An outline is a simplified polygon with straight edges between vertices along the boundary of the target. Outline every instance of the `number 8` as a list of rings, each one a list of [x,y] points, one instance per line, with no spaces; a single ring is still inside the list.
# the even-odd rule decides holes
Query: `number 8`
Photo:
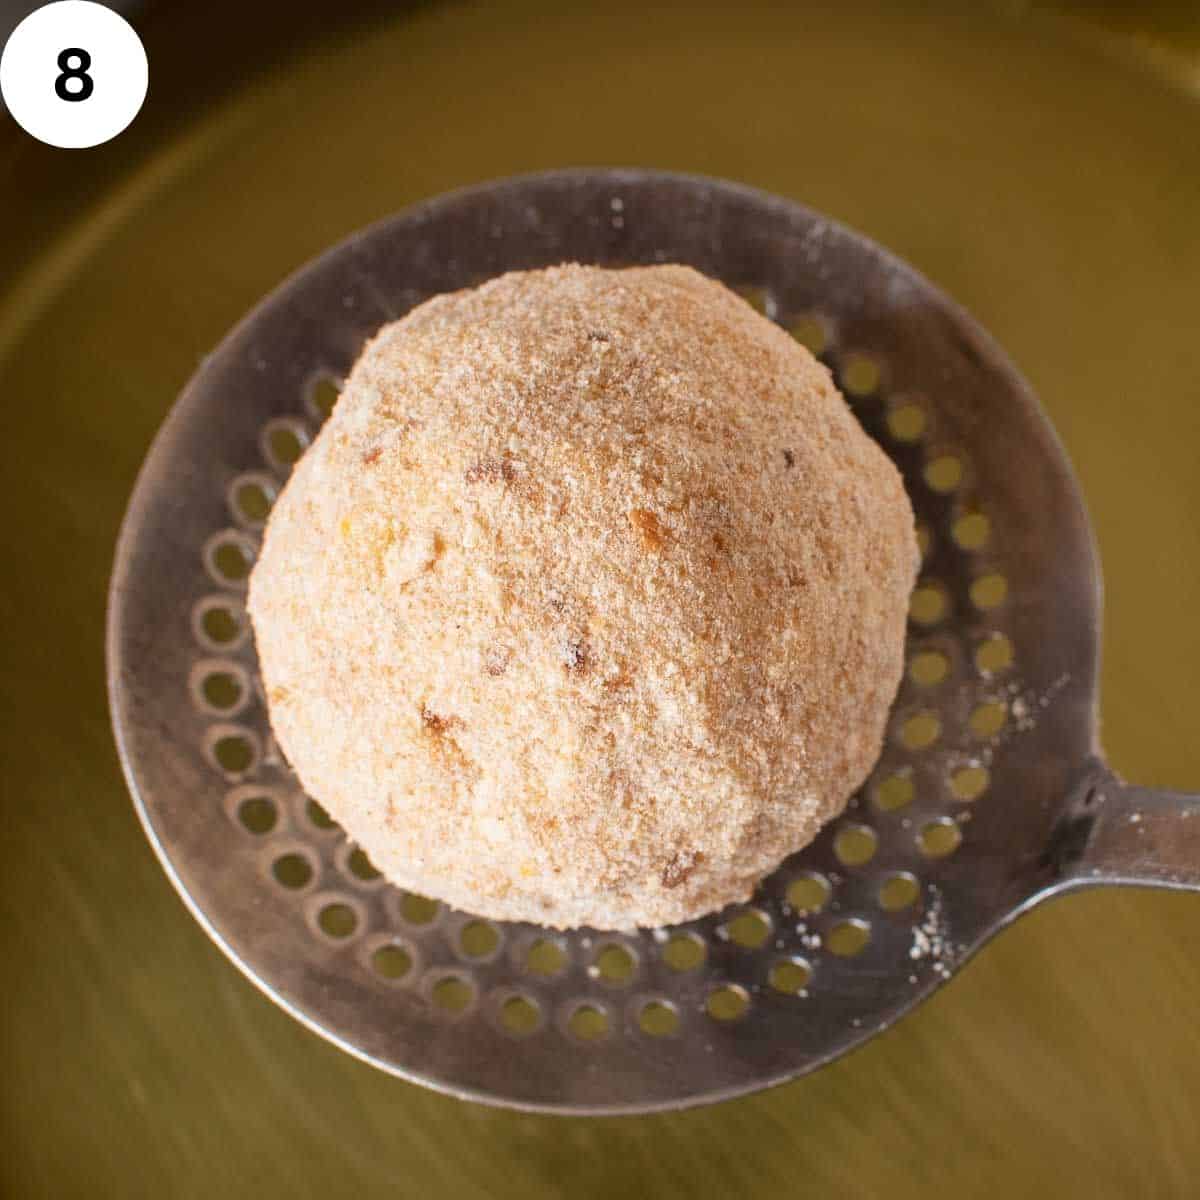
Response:
[[[61,73],[55,80],[55,92],[60,99],[71,102],[83,101],[90,97],[94,89],[94,80],[86,73],[91,65],[91,56],[85,49],[70,46],[59,53],[57,63]],[[67,90],[67,80],[78,79],[82,86],[76,91]],[[78,66],[73,68],[70,64],[72,58],[78,59]]]

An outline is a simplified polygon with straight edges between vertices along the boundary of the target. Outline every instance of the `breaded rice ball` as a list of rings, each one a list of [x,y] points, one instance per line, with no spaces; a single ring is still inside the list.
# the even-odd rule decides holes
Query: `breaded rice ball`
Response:
[[[825,370],[805,349],[726,288],[681,265],[612,270],[572,265],[505,275],[473,289],[434,298],[382,330],[363,351],[329,420],[275,502],[248,597],[274,733],[302,783],[395,884],[490,918],[617,930],[679,922],[746,898],[760,879],[840,812],[874,765],[902,670],[907,604],[918,561],[913,514],[897,470],[856,421]]]

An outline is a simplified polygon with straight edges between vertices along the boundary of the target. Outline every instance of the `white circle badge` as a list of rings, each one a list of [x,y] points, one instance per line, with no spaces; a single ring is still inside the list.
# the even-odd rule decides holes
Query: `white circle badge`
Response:
[[[126,128],[141,108],[147,91],[148,67],[144,46],[135,30],[117,12],[90,0],[59,0],[34,11],[14,29],[0,56],[0,90],[12,116],[29,134],[49,145],[65,148],[87,148],[106,142]]]

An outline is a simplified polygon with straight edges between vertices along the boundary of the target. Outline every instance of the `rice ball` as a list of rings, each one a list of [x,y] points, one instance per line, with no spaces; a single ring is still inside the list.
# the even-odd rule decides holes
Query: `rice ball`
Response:
[[[897,470],[856,421],[822,364],[728,289],[681,265],[615,270],[571,265],[505,275],[476,288],[435,298],[383,329],[363,350],[328,421],[276,500],[250,582],[249,603],[274,735],[304,785],[393,883],[490,918],[616,930],[680,922],[749,896],[757,881],[837,815],[874,765],[902,670],[907,605],[918,561],[912,511]]]

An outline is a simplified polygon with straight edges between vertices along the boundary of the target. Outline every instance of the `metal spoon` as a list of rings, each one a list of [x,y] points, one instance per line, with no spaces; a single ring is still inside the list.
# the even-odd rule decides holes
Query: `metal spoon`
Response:
[[[993,934],[1044,898],[1102,883],[1200,889],[1200,798],[1126,786],[1103,764],[1096,735],[1099,567],[1081,498],[1064,454],[1028,386],[976,322],[903,263],[862,237],[796,204],[725,182],[646,171],[567,171],[495,183],[435,199],[352,237],[289,279],[236,327],[190,382],[158,435],[133,493],[117,550],[110,600],[107,662],[114,729],[130,788],[151,842],[194,916],[251,980],[309,1027],[382,1069],[460,1096],[529,1109],[595,1114],[669,1109],[738,1095],[806,1073],[887,1027],[942,983]],[[487,923],[392,889],[303,794],[272,743],[241,599],[267,506],[323,416],[322,404],[376,328],[428,297],[506,271],[568,260],[607,264],[686,262],[741,289],[815,348],[833,369],[861,421],[902,468],[928,548],[910,622],[909,667],[877,771],[843,817],[763,883],[751,905],[676,928],[627,937]]]

